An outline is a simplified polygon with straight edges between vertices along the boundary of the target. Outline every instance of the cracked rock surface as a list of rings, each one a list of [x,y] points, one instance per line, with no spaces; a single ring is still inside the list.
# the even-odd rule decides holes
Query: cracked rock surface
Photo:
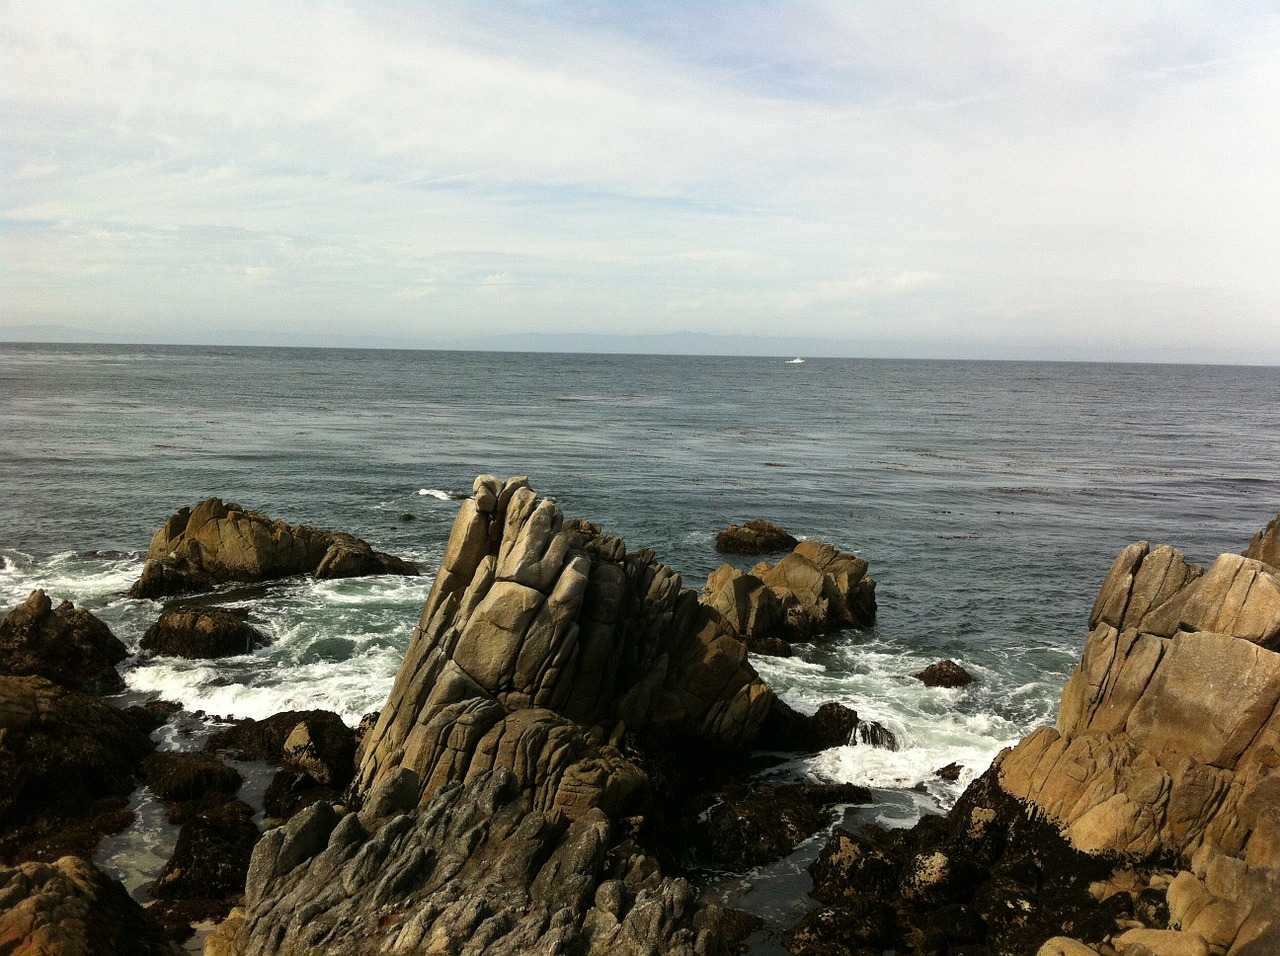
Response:
[[[687,754],[743,751],[759,733],[775,697],[756,674],[733,630],[648,551],[627,552],[623,541],[582,520],[567,521],[552,501],[537,497],[525,480],[480,476],[458,516],[441,567],[385,707],[361,743],[346,815],[328,803],[315,804],[263,837],[252,855],[244,908],[232,914],[205,946],[209,956],[263,954],[446,953],[725,953],[720,909],[700,903],[686,880],[666,876],[635,839],[650,782],[633,757],[635,740]]]

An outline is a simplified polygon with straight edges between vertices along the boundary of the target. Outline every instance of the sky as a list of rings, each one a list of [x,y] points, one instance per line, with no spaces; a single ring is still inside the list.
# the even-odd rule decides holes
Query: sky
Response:
[[[631,342],[826,353],[1280,363],[1280,6],[1268,2],[684,2],[436,2],[0,0],[0,339],[437,347]]]

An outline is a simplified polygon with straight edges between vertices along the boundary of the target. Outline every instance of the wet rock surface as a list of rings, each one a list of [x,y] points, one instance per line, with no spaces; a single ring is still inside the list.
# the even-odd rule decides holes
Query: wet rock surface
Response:
[[[306,525],[293,525],[212,497],[175,513],[152,538],[142,574],[129,591],[131,597],[152,598],[207,590],[227,582],[258,582],[304,573],[323,579],[379,574],[417,575],[417,565],[375,550],[366,542],[346,533],[325,531]]]
[[[68,688],[96,694],[114,693],[124,688],[124,683],[115,666],[129,655],[126,647],[111,632],[107,625],[86,610],[63,600],[56,608],[43,590],[36,590],[21,604],[9,611],[0,622],[0,674],[18,677],[39,676]]]
[[[264,811],[268,820],[274,822],[286,820],[301,809],[320,800],[340,801],[356,770],[356,733],[331,711],[285,711],[262,720],[247,720],[211,736],[206,745],[206,750],[226,752],[238,759],[262,761],[279,767],[264,795]]]
[[[146,630],[139,647],[145,654],[175,656],[191,659],[213,659],[249,653],[270,643],[269,638],[247,621],[246,612],[212,606],[188,605],[165,609],[155,623]]]
[[[155,748],[149,736],[151,725],[139,714],[122,711],[89,695],[67,689],[40,677],[0,677],[0,798],[0,861],[41,860],[49,863],[68,853],[91,857],[100,835],[121,829],[133,820],[126,801],[142,776],[142,759]]]
[[[891,750],[897,750],[897,742],[891,732],[875,722],[860,719],[855,710],[837,702],[829,702],[820,706],[814,714],[802,714],[782,701],[775,698],[762,728],[754,743],[760,749],[795,753],[802,752],[815,752],[839,746],[865,744]]]
[[[974,682],[974,677],[960,665],[951,660],[943,660],[929,666],[913,676],[929,687],[959,688]]]

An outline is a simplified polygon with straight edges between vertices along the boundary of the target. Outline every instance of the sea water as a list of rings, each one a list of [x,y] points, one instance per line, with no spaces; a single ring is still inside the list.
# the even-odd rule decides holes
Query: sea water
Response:
[[[228,592],[226,603],[244,608],[273,643],[252,654],[214,662],[132,658],[121,666],[131,693],[181,702],[187,710],[232,717],[263,717],[283,709],[330,708],[353,724],[384,701],[438,564],[454,517],[476,474],[527,475],[536,491],[660,557],[696,589],[725,558],[713,551],[715,533],[729,524],[760,517],[866,558],[878,583],[878,623],[753,663],[784,699],[803,711],[835,699],[893,730],[900,749],[843,746],[786,766],[790,774],[877,787],[878,805],[860,813],[893,824],[945,806],[1003,748],[1054,716],[1061,689],[1081,650],[1093,597],[1117,552],[1136,539],[1175,544],[1200,563],[1237,550],[1280,509],[1280,368],[811,359],[800,365],[779,357],[676,357],[73,345],[0,345],[0,608],[12,607],[37,587],[91,609],[134,651],[160,605],[125,597],[152,535],[177,508],[214,495],[288,521],[347,531],[423,566],[425,576],[316,582],[303,578]],[[978,680],[965,690],[926,688],[911,675],[943,657],[959,660]],[[935,770],[955,761],[965,768],[955,784],[938,779]]]

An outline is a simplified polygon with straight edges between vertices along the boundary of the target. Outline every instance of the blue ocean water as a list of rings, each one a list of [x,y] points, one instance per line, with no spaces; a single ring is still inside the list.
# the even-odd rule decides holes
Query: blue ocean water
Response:
[[[843,633],[788,660],[760,659],[757,667],[798,708],[839,699],[898,733],[904,749],[836,748],[794,770],[910,794],[906,803],[942,805],[1003,746],[1053,717],[1061,688],[1079,653],[1093,596],[1117,551],[1135,539],[1173,543],[1201,562],[1242,547],[1280,508],[1280,368],[822,359],[575,355],[0,344],[0,606],[10,608],[37,586],[95,610],[131,648],[159,612],[155,603],[124,598],[153,532],[178,508],[214,494],[281,518],[349,532],[434,570],[458,506],[477,474],[528,475],[535,489],[639,547],[651,547],[695,589],[723,559],[711,546],[718,529],[756,516],[864,556],[878,582],[879,622],[869,631]],[[276,643],[253,655],[221,662],[131,661],[123,665],[132,693],[158,695],[219,715],[260,716],[291,707],[330,707],[353,722],[382,703],[430,585],[430,577],[281,583],[243,602]],[[965,691],[926,689],[909,675],[944,656],[960,660],[980,681]],[[967,768],[958,785],[938,781],[932,771],[955,760]]]

